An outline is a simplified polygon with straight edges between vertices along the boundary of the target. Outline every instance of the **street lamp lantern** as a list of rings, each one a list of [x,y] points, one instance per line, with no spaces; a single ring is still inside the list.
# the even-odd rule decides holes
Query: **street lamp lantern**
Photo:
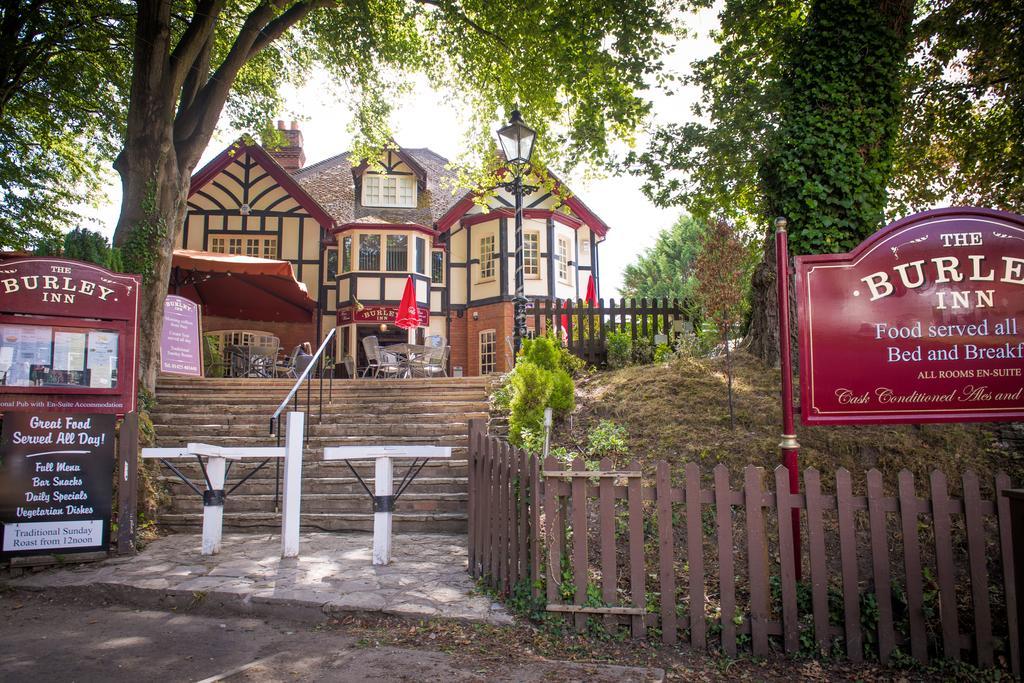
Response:
[[[498,131],[499,141],[508,163],[519,166],[527,164],[531,157],[536,136],[536,132],[525,124],[518,110],[513,110],[509,124]]]
[[[515,270],[514,323],[513,333],[514,353],[516,359],[527,332],[526,321],[526,310],[527,300],[525,294],[524,276],[523,197],[538,188],[522,183],[531,157],[536,136],[536,132],[525,124],[518,110],[514,110],[510,118],[510,124],[498,130],[498,137],[512,174],[511,180],[500,185],[512,194],[515,200],[515,221],[514,225],[515,247]]]

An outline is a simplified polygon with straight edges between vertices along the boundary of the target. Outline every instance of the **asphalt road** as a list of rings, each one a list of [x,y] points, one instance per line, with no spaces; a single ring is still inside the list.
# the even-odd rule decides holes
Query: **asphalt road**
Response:
[[[219,680],[235,682],[248,681],[479,681],[646,681],[655,680],[645,671],[628,668],[544,661],[522,662],[496,670],[493,665],[435,651],[374,646],[327,623],[292,622],[238,616],[180,613],[107,604],[89,597],[51,596],[44,593],[7,592],[0,594],[0,680],[8,682],[33,681],[78,682],[101,681],[165,682]]]

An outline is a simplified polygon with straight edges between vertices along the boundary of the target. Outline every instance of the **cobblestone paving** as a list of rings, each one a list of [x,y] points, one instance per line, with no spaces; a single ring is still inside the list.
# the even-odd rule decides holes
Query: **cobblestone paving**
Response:
[[[392,545],[392,563],[385,567],[371,565],[372,534],[311,532],[302,534],[299,558],[280,558],[280,536],[264,534],[224,534],[220,555],[203,557],[199,535],[176,534],[154,541],[136,556],[110,559],[98,563],[51,570],[9,581],[11,585],[32,588],[92,586],[121,586],[158,592],[226,593],[256,602],[285,602],[319,606],[326,612],[375,612],[414,617],[436,616],[493,623],[511,623],[511,618],[498,603],[473,593],[474,583],[466,571],[467,548],[465,536],[430,534],[394,534]]]

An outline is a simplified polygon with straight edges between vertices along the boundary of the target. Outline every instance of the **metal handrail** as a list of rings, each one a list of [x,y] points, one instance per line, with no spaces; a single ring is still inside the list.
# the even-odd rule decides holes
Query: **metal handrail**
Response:
[[[282,411],[287,407],[289,402],[294,399],[294,410],[298,409],[298,397],[297,393],[303,383],[306,382],[307,392],[307,412],[311,411],[311,385],[308,381],[310,374],[316,366],[320,366],[319,409],[319,419],[322,423],[323,405],[323,356],[325,348],[335,335],[336,328],[331,328],[287,395],[270,418],[269,433],[276,436],[279,446],[281,439],[281,427],[280,420]],[[280,460],[277,459],[275,469],[275,510],[280,511]],[[308,441],[310,420],[306,418],[305,422],[304,445]],[[333,388],[333,368],[330,377],[331,391]]]
[[[275,412],[270,419],[270,433],[275,434],[275,422],[303,383],[322,357],[324,350],[333,337],[337,328],[331,328],[306,367],[297,379],[292,388],[280,404]]]

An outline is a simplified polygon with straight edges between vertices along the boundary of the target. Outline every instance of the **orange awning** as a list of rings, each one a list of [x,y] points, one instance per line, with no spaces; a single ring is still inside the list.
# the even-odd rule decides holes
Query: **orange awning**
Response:
[[[285,261],[190,250],[174,250],[169,292],[181,295],[202,305],[205,314],[244,320],[280,322],[312,322],[317,303],[309,298],[306,286],[294,278],[291,264]]]

